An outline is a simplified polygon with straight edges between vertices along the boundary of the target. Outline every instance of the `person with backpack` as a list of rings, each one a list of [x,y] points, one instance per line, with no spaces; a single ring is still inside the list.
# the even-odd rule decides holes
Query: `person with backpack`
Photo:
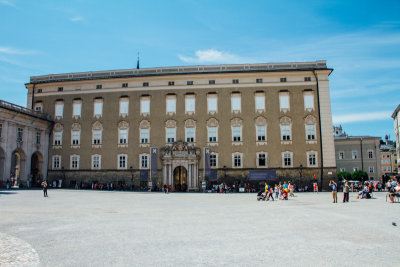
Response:
[[[343,203],[348,202],[349,202],[349,193],[350,187],[347,180],[346,180],[344,185],[343,186]]]
[[[331,180],[329,185],[332,191],[333,203],[337,203],[337,184],[332,180]]]

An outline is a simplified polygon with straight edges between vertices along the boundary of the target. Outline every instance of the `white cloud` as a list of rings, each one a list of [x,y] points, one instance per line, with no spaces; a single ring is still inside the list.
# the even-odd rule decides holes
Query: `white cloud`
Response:
[[[195,53],[195,57],[187,57],[182,55],[178,55],[179,59],[185,62],[190,63],[242,63],[251,62],[252,60],[241,57],[237,55],[226,52],[221,51],[214,49],[208,49],[204,50],[197,50]]]
[[[393,111],[378,111],[380,112],[375,112],[357,113],[341,115],[334,115],[332,116],[333,122],[334,124],[345,123],[357,122],[374,121],[384,120],[391,119],[391,116]]]
[[[75,22],[81,21],[85,18],[82,16],[76,16],[71,18],[70,17],[70,21]]]
[[[0,0],[0,4],[6,5],[12,7],[16,8],[16,6],[14,2],[15,1],[5,0]]]
[[[33,54],[37,54],[37,51],[31,50],[17,49],[12,47],[0,46],[0,53],[7,54],[12,55],[10,54],[22,55]]]

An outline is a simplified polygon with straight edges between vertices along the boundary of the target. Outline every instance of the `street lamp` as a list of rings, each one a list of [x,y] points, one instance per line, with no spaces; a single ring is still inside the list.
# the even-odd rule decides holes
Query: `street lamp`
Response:
[[[131,178],[131,190],[133,191],[134,186],[133,185],[133,168],[134,167],[130,166]]]

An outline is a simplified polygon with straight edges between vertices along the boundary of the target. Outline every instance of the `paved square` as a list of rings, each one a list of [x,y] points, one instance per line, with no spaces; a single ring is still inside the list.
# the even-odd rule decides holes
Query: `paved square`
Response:
[[[256,194],[230,194],[176,193],[172,194],[59,190],[49,190],[49,198],[43,198],[40,190],[22,191],[0,191],[0,266],[14,263],[18,266],[129,266],[155,265],[160,266],[205,265],[276,266],[280,265],[297,266],[400,266],[400,204],[385,203],[385,193],[374,193],[375,199],[363,200],[355,199],[355,193],[351,193],[350,202],[333,204],[330,193],[299,193],[288,201],[256,202]]]

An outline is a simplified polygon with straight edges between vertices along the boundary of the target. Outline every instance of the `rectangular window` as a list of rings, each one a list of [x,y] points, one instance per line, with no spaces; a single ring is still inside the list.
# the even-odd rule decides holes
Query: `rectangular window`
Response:
[[[98,145],[102,143],[102,130],[93,130],[93,144]]]
[[[118,158],[118,168],[121,169],[126,169],[127,167],[127,156],[125,155],[119,155]]]
[[[185,95],[185,111],[186,113],[193,112],[194,114],[195,110],[195,95]]]
[[[40,132],[36,132],[36,144],[40,145],[41,143],[41,133]]]
[[[208,127],[208,141],[211,142],[217,142],[217,127]]]
[[[263,79],[262,78],[258,78],[257,80],[256,78],[256,83],[263,83]]]
[[[256,111],[258,110],[260,111],[264,111],[265,109],[265,94],[263,93],[256,93],[255,97],[255,101]]]
[[[292,158],[291,153],[284,153],[283,157],[284,161],[284,166],[291,166],[292,164]]]
[[[102,85],[101,84],[97,84],[99,85],[96,85],[96,89],[102,89]]]
[[[289,94],[287,93],[280,93],[279,96],[280,109],[282,110],[283,109],[289,109]]]
[[[141,107],[140,105],[141,110],[141,114],[150,114],[150,98],[148,97],[141,97],[140,103]]]
[[[357,159],[358,158],[357,153],[358,152],[354,151],[352,153],[352,159]]]
[[[241,154],[235,154],[234,156],[234,160],[233,164],[234,162],[233,166],[236,167],[241,167],[242,163],[242,159]]]
[[[43,107],[42,103],[36,103],[35,106],[35,111],[40,112],[42,111]]]
[[[140,143],[144,144],[149,143],[149,129],[140,129]]]
[[[101,167],[101,156],[99,155],[93,155],[92,158],[92,169],[100,169]]]
[[[234,84],[238,84],[239,82],[239,80],[237,79],[233,79],[232,82]]]
[[[71,156],[71,169],[79,169],[79,156],[75,155]]]
[[[232,129],[232,140],[235,142],[240,142],[241,140],[241,126],[233,126]]]
[[[122,87],[125,88],[129,87],[128,86],[128,83],[122,83]]]
[[[53,169],[60,169],[61,167],[61,156],[53,156]]]
[[[241,95],[239,94],[232,94],[231,97],[231,101],[232,111],[239,111],[240,113],[241,109]]]
[[[120,115],[126,115],[128,114],[129,106],[129,98],[125,97],[121,98],[120,99],[120,112],[119,110]]]
[[[74,100],[73,103],[73,116],[77,116],[80,117],[81,115],[82,101],[80,100]]]
[[[23,140],[23,129],[21,128],[17,128],[17,140],[18,142],[22,142]]]
[[[316,125],[306,125],[306,134],[307,140],[314,140],[316,139],[315,126]]]
[[[287,78],[280,78],[280,82],[287,82]]]
[[[60,92],[63,91],[63,87],[58,87],[58,91]]]
[[[60,131],[55,131],[54,133],[53,140],[53,144],[57,146],[58,145],[62,145],[62,132]]]
[[[128,129],[119,129],[119,144],[127,144],[128,133]]]
[[[257,158],[258,164],[258,166],[261,167],[266,167],[266,154],[262,153],[259,153],[258,156],[258,160]]]
[[[311,77],[304,77],[304,81],[311,81]]]
[[[149,82],[143,82],[143,87],[148,87],[149,86]]]
[[[369,159],[373,159],[373,151],[368,151],[368,157]]]
[[[257,133],[257,141],[265,141],[266,139],[266,130],[264,125],[258,125],[257,127],[256,125]]]
[[[167,143],[171,143],[175,142],[176,132],[176,128],[166,128],[166,137],[167,137],[166,139]]]
[[[305,92],[304,95],[304,108],[307,109],[314,109],[314,96],[312,92]]]
[[[94,116],[102,116],[103,102],[103,100],[101,99],[95,99],[94,104]]]
[[[186,130],[186,142],[195,142],[195,128],[193,127],[187,127]]]
[[[63,108],[64,106],[63,102],[56,102],[55,107],[55,116],[58,117],[63,117]]]
[[[71,142],[72,140],[72,145],[79,145],[80,141],[80,130],[73,130],[72,133],[72,137],[71,140],[72,138]]]
[[[148,168],[148,155],[141,155],[141,168]]]
[[[208,112],[217,112],[217,98],[218,100],[217,94],[208,94],[207,97],[207,106]]]
[[[374,173],[374,167],[369,167],[369,173]]]
[[[390,173],[391,171],[391,166],[388,166],[387,169]]]
[[[339,159],[342,160],[344,159],[344,153],[345,152],[341,151],[339,153]]]
[[[168,97],[167,95],[166,102],[166,112],[169,113],[176,113],[176,96],[174,95],[169,95]]]
[[[217,167],[217,155],[215,154],[210,154],[210,167],[215,168]]]
[[[281,140],[288,141],[286,140],[291,140],[291,129],[290,125],[281,125]]]
[[[193,81],[187,81],[187,85],[193,85]]]
[[[310,166],[316,166],[316,154],[314,153],[309,153],[308,158],[309,167]]]
[[[215,84],[215,80],[209,80],[209,84]]]
[[[174,85],[174,81],[169,81],[168,84],[168,86],[173,86]]]

